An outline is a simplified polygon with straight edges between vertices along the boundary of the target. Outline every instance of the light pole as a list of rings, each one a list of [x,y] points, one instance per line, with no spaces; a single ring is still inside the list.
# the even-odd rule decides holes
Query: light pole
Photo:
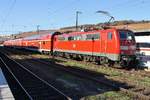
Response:
[[[37,34],[41,33],[38,31],[40,31],[39,27],[40,29],[40,25],[37,25]]]
[[[83,13],[79,11],[76,11],[76,32],[78,29],[78,15]]]

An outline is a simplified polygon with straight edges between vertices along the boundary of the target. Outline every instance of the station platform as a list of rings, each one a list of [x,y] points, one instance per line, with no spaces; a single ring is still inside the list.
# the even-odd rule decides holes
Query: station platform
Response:
[[[9,87],[5,78],[1,69],[0,67],[0,100],[15,100]]]

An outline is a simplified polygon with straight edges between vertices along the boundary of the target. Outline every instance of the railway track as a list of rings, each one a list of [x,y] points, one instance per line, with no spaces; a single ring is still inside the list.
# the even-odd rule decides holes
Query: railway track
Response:
[[[101,68],[108,69],[113,71],[114,70],[124,74],[124,73],[129,75],[133,75],[137,77],[149,77],[150,79],[150,73],[143,70],[137,69],[136,71],[135,69],[131,70],[133,69],[129,70],[125,69],[116,67],[106,67],[102,65],[98,65],[94,63],[90,62],[78,61],[70,59],[60,57],[56,57],[56,58],[65,60],[70,61],[76,62],[77,63],[81,63],[85,65],[92,66],[99,68]],[[27,54],[32,52],[29,51],[28,53],[24,52],[21,51],[16,49],[15,50],[15,51],[11,49],[11,51],[8,47],[7,50],[12,52],[16,53],[16,50],[17,50],[17,53],[24,54],[25,55],[29,55]],[[86,71],[90,72],[92,71],[87,69]],[[84,68],[83,71],[85,71]],[[95,73],[95,71],[92,72]],[[130,68],[132,68],[131,66]]]
[[[49,65],[53,65],[55,68],[60,69],[63,71],[65,71],[71,74],[81,77],[86,78],[99,83],[102,84],[104,84],[110,87],[112,87],[117,90],[119,90],[126,94],[130,95],[134,97],[134,99],[146,100],[150,100],[150,90],[145,88],[137,87],[133,86],[129,86],[122,84],[116,84],[116,82],[112,81],[106,80],[102,77],[98,76],[96,72],[94,75],[94,72],[91,73],[87,71],[83,71],[83,69],[71,67],[68,67],[62,66],[53,62],[47,61],[49,60],[44,60],[36,59],[36,58],[32,56],[30,57],[34,60],[33,61],[48,65],[51,66]]]
[[[10,86],[14,96],[16,100],[71,100],[71,98],[70,98],[57,89],[47,82],[43,80],[39,77],[24,67],[24,66],[13,60],[7,56],[0,52],[0,57],[1,55],[0,62],[1,66],[2,64],[2,69],[4,72],[4,73],[9,81],[8,82]]]

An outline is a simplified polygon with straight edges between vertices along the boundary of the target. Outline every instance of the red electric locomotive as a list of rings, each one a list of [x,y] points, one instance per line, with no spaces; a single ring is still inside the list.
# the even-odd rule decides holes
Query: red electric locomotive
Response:
[[[55,38],[54,47],[54,51],[56,55],[59,54],[64,55],[62,56],[76,57],[81,59],[92,60],[102,64],[109,64],[109,66],[115,64],[113,63],[118,62],[123,66],[127,66],[134,62],[136,57],[135,58],[136,45],[134,37],[133,32],[128,30],[114,29],[104,29],[106,30],[101,30],[85,32],[75,32],[67,34],[57,35]]]
[[[59,55],[71,58],[78,58],[82,60],[86,60],[95,61],[101,64],[107,64],[110,66],[114,64],[114,63],[118,63],[122,66],[129,66],[129,65],[134,63],[136,58],[135,54],[136,50],[136,45],[134,37],[133,32],[129,30],[119,29],[117,29],[113,28],[115,29],[110,29],[96,30],[85,32],[74,32],[66,34],[66,33],[63,34],[58,32],[52,33],[51,34],[37,35],[34,36],[21,39],[12,40],[4,42],[4,46],[11,46],[20,47],[41,52],[50,52],[54,55]]]

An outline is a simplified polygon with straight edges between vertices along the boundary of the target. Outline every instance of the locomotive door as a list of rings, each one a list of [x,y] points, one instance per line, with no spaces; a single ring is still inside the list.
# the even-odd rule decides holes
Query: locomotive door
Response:
[[[106,32],[104,36],[105,36],[104,45],[104,52],[105,56],[109,56],[113,51],[115,49],[115,45],[114,47],[115,43],[113,37],[113,31],[109,31],[107,32]]]
[[[107,32],[102,32],[101,39],[101,47],[100,45],[101,49],[101,52],[103,56],[105,56],[107,52],[106,53],[107,49]]]

